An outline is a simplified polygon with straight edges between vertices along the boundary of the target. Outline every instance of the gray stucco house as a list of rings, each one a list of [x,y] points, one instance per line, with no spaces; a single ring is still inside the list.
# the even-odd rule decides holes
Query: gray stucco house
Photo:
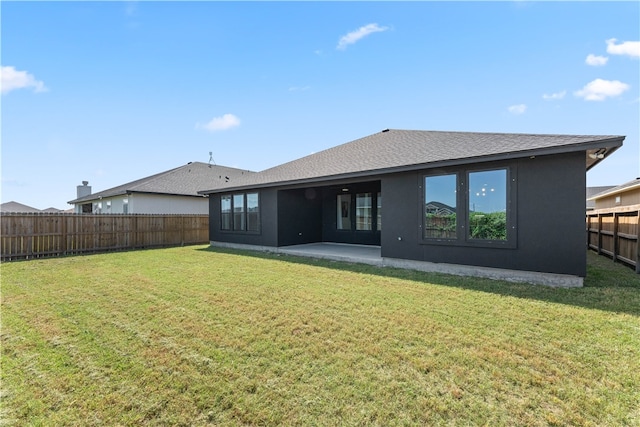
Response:
[[[451,267],[447,271],[566,286],[580,286],[586,274],[585,202],[586,172],[622,145],[625,136],[554,135],[454,132],[385,129],[381,132],[298,159],[257,173],[236,178],[201,193],[209,196],[210,238],[212,245],[273,249],[317,242],[328,242],[379,246],[383,264],[437,270],[444,265]]]

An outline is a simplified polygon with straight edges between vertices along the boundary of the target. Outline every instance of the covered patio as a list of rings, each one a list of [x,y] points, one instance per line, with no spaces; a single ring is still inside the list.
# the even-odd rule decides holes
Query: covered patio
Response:
[[[383,266],[383,260],[381,256],[381,246],[347,244],[327,242],[287,246],[278,248],[277,252],[285,254],[292,255],[341,261]]]

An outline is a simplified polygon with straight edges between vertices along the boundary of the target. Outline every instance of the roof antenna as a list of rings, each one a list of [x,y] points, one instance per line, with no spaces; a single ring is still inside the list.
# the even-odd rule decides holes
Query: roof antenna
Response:
[[[210,155],[209,162],[209,167],[210,169],[212,165],[212,161],[214,166],[215,164],[215,162],[212,156],[212,151],[210,151],[209,154]]]

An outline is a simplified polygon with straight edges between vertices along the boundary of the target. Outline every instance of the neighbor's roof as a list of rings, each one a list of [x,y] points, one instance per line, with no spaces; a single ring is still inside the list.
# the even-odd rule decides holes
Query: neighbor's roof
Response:
[[[5,212],[10,213],[8,212],[23,213],[30,213],[41,212],[39,209],[13,201],[9,201],[1,204],[0,207],[0,212]]]
[[[628,182],[603,191],[592,196],[587,200],[595,200],[632,190],[640,188],[640,178],[636,178],[633,180]]]
[[[361,177],[393,172],[454,165],[531,156],[584,151],[588,170],[623,144],[624,136],[557,135],[489,133],[402,130],[390,129],[350,142],[238,179],[231,180],[222,186],[201,192],[206,194],[250,187],[254,188],[299,183],[307,183],[338,179]],[[587,156],[601,149],[602,156]]]
[[[197,192],[205,188],[215,188],[228,180],[237,179],[245,175],[249,175],[255,173],[250,171],[198,162],[191,162],[186,165],[102,191],[69,201],[70,204],[82,203],[98,199],[133,193],[144,193],[168,195],[196,196],[203,197]]]
[[[616,186],[594,186],[592,187],[587,187],[586,190],[586,202],[587,200],[586,206],[588,209],[591,208],[595,208],[595,202],[592,198],[592,196],[594,196],[600,193],[613,188]]]

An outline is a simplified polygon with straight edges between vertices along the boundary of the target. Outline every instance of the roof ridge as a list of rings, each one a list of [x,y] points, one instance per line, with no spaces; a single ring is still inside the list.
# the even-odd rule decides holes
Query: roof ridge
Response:
[[[149,176],[145,178],[142,178],[136,181],[133,181],[129,183],[123,184],[123,186],[127,186],[128,184],[132,184],[133,182],[137,182],[135,186],[127,187],[127,189],[133,189],[143,184],[147,184],[155,181],[160,177],[169,175],[182,168],[189,165],[189,162],[187,164],[162,172]],[[107,191],[109,190],[104,190]]]

